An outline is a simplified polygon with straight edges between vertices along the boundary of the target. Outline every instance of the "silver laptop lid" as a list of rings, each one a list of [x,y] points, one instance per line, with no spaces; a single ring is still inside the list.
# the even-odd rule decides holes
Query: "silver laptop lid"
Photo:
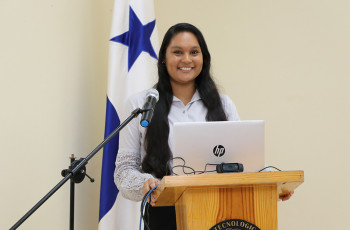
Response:
[[[207,163],[211,164],[230,163],[242,163],[244,167],[244,172],[256,172],[260,170],[264,167],[264,121],[260,120],[252,121],[234,121],[212,122],[193,122],[175,123],[173,129],[173,157],[181,157],[186,161],[186,165],[197,171],[203,171]],[[183,164],[181,160],[177,159],[173,161],[173,166]],[[181,166],[173,170],[177,174],[183,174]],[[206,171],[215,170],[215,166],[208,166]],[[186,169],[185,172],[192,172]]]

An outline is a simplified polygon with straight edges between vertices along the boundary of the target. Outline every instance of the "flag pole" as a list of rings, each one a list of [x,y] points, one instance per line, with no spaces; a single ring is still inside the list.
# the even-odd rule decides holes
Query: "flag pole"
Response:
[[[131,115],[120,125],[105,139],[85,158],[82,158],[75,162],[79,164],[73,164],[67,169],[62,171],[62,175],[64,178],[52,189],[35,205],[19,220],[9,229],[11,230],[15,230],[27,219],[43,204],[70,179],[72,179],[74,183],[79,183],[83,180],[86,174],[86,169],[82,170],[91,158],[111,140],[115,136],[133,119],[137,117],[141,113],[148,111],[148,109],[145,110],[138,108],[131,113]],[[82,177],[82,179],[78,182],[73,178],[76,176]]]

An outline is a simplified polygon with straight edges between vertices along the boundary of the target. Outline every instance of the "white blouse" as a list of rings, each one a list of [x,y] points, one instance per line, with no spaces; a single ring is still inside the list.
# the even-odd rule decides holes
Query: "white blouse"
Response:
[[[119,145],[119,150],[117,156],[114,177],[115,183],[122,194],[125,198],[136,201],[142,201],[142,187],[144,182],[150,178],[155,177],[152,175],[147,173],[143,173],[141,167],[141,163],[146,154],[144,146],[144,141],[146,128],[143,128],[140,124],[141,116],[134,119],[120,132]],[[207,110],[202,101],[197,90],[191,100],[187,105],[184,105],[181,100],[180,100],[174,96],[172,105],[168,116],[169,126],[169,137],[168,141],[171,152],[172,150],[173,124],[177,122],[202,122],[206,121]],[[220,94],[220,96],[226,116],[229,121],[237,121],[239,118],[235,105],[228,96]],[[132,111],[143,106],[147,91],[144,91],[131,97],[128,103],[126,111]]]

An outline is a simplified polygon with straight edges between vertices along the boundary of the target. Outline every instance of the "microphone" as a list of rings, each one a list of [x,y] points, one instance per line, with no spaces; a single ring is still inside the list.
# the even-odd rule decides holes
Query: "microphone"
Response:
[[[140,123],[142,127],[148,127],[153,115],[155,105],[159,99],[159,94],[157,90],[153,88],[149,90],[146,95],[146,101],[142,109],[143,110],[144,110],[142,115],[141,122]]]

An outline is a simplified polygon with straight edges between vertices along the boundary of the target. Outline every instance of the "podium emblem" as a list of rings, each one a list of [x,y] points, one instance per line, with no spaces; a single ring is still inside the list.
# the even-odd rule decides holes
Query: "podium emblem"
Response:
[[[261,230],[257,226],[247,221],[238,219],[231,219],[223,221],[219,223],[218,223],[209,229],[210,230]]]

